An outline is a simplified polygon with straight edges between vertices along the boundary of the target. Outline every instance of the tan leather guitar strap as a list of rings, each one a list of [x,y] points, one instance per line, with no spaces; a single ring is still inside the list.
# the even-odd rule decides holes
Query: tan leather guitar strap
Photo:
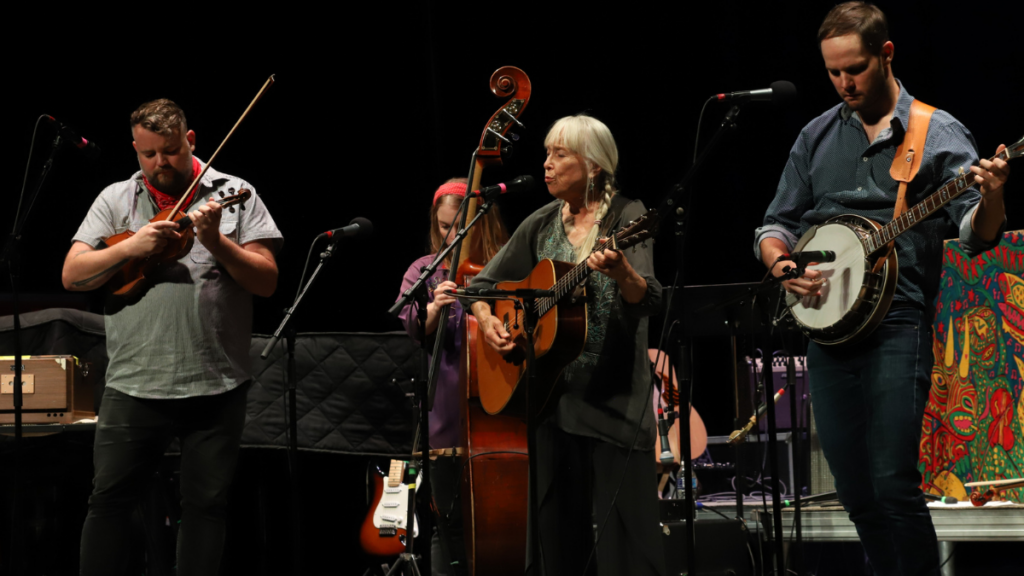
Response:
[[[898,217],[908,210],[906,195],[908,185],[918,173],[923,157],[930,119],[936,108],[915,99],[911,105],[907,129],[902,142],[897,148],[890,171],[890,176],[899,183],[898,193],[894,210],[893,219]],[[873,272],[878,272],[884,264],[894,248],[894,241],[889,243],[885,255],[877,260]]]

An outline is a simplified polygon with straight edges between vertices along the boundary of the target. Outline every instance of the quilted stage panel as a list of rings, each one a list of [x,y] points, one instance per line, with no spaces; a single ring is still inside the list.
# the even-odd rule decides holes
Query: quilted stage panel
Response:
[[[385,333],[335,333],[299,334],[296,338],[298,448],[352,454],[394,455],[410,453],[415,417],[413,403],[407,395],[411,390],[409,379],[419,375],[421,351],[405,332]],[[253,338],[250,351],[253,362],[254,383],[249,392],[246,422],[242,439],[243,446],[268,446],[285,448],[288,444],[286,420],[287,358],[284,340],[280,341],[265,362],[258,357],[270,338],[258,335]]]
[[[298,445],[300,449],[349,454],[393,456],[410,453],[415,419],[409,379],[419,374],[421,351],[405,332],[384,333],[320,333],[298,334],[296,338]],[[107,365],[103,315],[67,309],[50,309],[22,315],[22,348],[25,355],[71,354],[90,362],[100,379],[97,386],[97,401],[102,393],[103,375]],[[255,335],[250,346],[254,381],[248,395],[247,417],[242,439],[242,446],[284,448],[288,446],[286,419],[287,359],[284,339],[277,345],[266,361],[258,358],[270,337]],[[0,356],[13,354],[13,317],[0,317]]]

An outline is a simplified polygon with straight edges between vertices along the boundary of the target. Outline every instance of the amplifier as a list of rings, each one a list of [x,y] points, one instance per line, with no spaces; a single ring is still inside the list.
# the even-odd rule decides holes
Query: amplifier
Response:
[[[89,376],[89,363],[81,363],[76,357],[68,355],[51,355],[47,356],[22,356],[22,422],[26,424],[53,423],[64,424],[95,417],[94,388],[95,376]],[[0,424],[14,424],[13,386],[15,366],[13,356],[0,356]]]
[[[812,412],[810,419],[810,494],[820,494],[835,491],[835,480],[825,459],[821,448],[814,417]]]

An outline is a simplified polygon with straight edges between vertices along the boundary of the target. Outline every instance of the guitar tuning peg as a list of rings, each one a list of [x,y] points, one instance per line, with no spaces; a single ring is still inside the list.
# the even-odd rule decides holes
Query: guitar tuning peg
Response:
[[[224,191],[220,191],[219,194],[220,197],[223,198],[225,197],[225,193]]]
[[[635,254],[637,250],[637,246],[635,244],[632,248],[632,252]]]
[[[246,210],[246,206],[245,204],[241,204],[240,207],[241,210],[244,211]]]
[[[518,134],[513,133],[509,133],[508,135],[511,140],[515,142],[517,142],[520,138]]]
[[[229,206],[228,209],[230,213],[234,213],[235,212],[235,208],[233,206]]]

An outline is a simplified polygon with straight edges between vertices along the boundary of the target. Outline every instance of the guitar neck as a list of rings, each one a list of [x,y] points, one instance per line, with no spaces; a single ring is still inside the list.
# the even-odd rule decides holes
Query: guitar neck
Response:
[[[537,308],[540,315],[544,315],[548,311],[554,307],[561,299],[576,289],[589,275],[591,271],[584,260],[576,265],[574,268],[557,280],[555,285],[550,288],[555,292],[554,296],[538,299],[537,304]],[[602,251],[612,246],[610,238],[598,246],[591,254],[598,251]]]
[[[880,250],[890,242],[949,203],[975,184],[973,172],[967,171],[948,182],[922,201],[867,237],[864,241],[866,253],[871,254]],[[1009,147],[989,160],[997,159],[1007,160],[1011,157]]]

